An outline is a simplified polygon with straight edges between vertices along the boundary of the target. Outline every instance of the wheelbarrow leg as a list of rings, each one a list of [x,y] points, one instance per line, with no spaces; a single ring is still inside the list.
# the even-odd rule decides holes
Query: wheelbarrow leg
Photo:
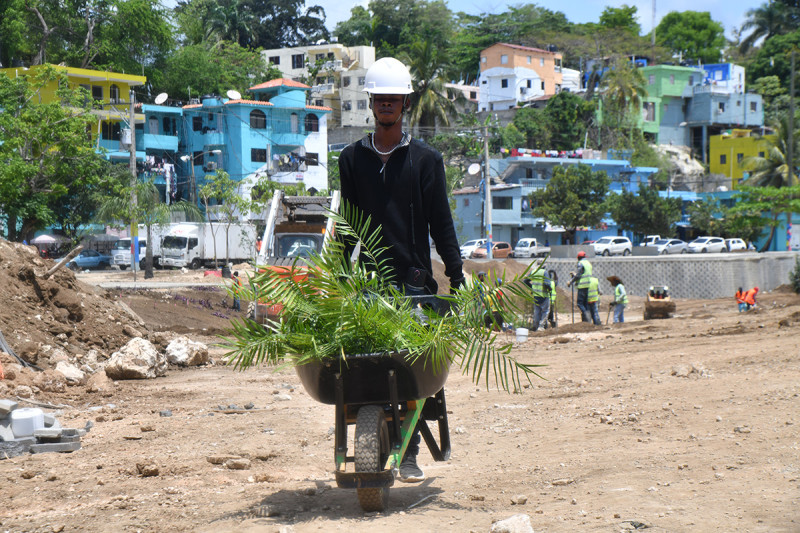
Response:
[[[338,372],[335,376],[335,461],[336,471],[344,471],[346,462],[347,446],[347,426],[344,402],[344,388],[342,376]]]

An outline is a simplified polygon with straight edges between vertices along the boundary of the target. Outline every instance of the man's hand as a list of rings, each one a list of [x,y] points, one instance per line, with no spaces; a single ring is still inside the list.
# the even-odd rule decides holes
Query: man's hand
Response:
[[[616,302],[612,301],[613,302],[609,302],[609,306],[610,308],[614,308],[616,304]]]
[[[450,287],[450,294],[454,294],[456,290],[457,290],[462,287],[465,282],[465,278],[461,276],[461,278],[455,280],[451,280]]]

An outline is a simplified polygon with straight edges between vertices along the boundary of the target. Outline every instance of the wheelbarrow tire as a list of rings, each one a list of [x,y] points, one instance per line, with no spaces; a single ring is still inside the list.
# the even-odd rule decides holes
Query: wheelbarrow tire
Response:
[[[367,405],[360,408],[357,414],[354,447],[355,472],[381,472],[390,453],[390,445],[388,427],[383,408],[377,405]],[[357,488],[357,495],[362,509],[367,512],[382,511],[388,506],[389,487],[372,488]]]

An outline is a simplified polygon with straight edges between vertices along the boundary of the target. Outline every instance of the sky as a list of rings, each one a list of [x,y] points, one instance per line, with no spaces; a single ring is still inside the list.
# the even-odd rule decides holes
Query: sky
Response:
[[[662,17],[671,11],[709,11],[712,19],[723,24],[726,36],[731,37],[733,28],[741,26],[745,19],[747,10],[761,6],[767,0],[656,0],[656,26]],[[597,22],[606,6],[619,7],[624,4],[638,7],[639,21],[643,34],[649,33],[652,27],[652,16],[653,0],[626,0],[622,1],[594,0],[568,0],[564,2],[534,2],[539,6],[555,11],[562,11],[569,21],[575,23]],[[497,14],[508,10],[508,6],[525,5],[525,0],[508,1],[502,0],[445,0],[452,11],[463,11],[471,14],[492,13]],[[367,6],[368,0],[307,0],[306,5],[319,5],[326,10],[326,25],[331,31],[338,22],[349,19],[351,8],[357,5]]]

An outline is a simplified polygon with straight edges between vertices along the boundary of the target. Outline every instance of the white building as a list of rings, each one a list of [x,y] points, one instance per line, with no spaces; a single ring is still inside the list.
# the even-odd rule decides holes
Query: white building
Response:
[[[348,47],[338,43],[323,43],[309,46],[266,50],[262,51],[263,60],[278,67],[285,77],[311,85],[309,100],[312,105],[331,107],[333,111],[327,123],[332,129],[350,126],[364,127],[370,122],[372,115],[368,105],[368,95],[362,92],[366,71],[375,61],[375,49],[371,46],[360,46]],[[316,72],[314,79],[310,79],[310,69]]]

